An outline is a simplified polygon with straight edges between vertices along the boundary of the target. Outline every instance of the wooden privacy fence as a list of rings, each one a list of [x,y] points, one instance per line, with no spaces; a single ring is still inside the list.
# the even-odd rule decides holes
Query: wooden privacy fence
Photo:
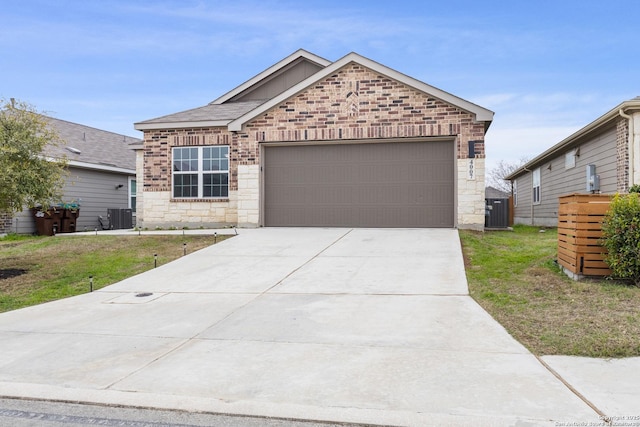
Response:
[[[604,261],[604,254],[606,250],[600,244],[602,233],[601,227],[603,218],[609,207],[611,195],[604,195],[573,194],[559,197],[558,226],[558,263],[573,274],[587,276],[603,276],[610,275],[611,271]]]

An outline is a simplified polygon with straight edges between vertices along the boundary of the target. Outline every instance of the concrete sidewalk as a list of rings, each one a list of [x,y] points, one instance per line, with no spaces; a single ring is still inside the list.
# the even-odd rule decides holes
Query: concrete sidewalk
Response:
[[[394,425],[492,425],[555,425],[559,422],[599,422],[599,414],[537,360],[469,297],[457,230],[278,229],[239,230],[238,236],[96,292],[0,315],[0,395],[303,419]],[[589,398],[590,385],[584,381],[584,395]],[[546,363],[559,365],[561,360],[549,359]],[[623,406],[611,410],[632,410]]]

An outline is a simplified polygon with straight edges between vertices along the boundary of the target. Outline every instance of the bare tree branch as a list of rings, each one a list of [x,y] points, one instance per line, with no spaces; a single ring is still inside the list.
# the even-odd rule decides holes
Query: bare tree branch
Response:
[[[488,171],[486,177],[486,183],[487,185],[507,193],[512,193],[511,182],[504,179],[506,177],[526,163],[527,163],[528,159],[523,157],[516,162],[511,163],[503,160],[500,160],[496,166]]]

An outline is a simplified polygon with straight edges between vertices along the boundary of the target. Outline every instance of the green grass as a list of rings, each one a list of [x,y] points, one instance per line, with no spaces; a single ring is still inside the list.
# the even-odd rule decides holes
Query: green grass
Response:
[[[69,236],[39,237],[10,235],[0,240],[0,272],[6,272],[3,277],[9,275],[11,270],[25,270],[24,274],[0,279],[0,312],[3,312],[88,292],[90,287],[89,277],[93,275],[93,286],[95,290],[148,270],[154,267],[154,254],[158,254],[158,265],[169,262],[183,255],[184,250],[183,243],[187,243],[187,252],[190,253],[214,243],[214,236]],[[227,236],[217,236],[217,242],[223,241]]]
[[[464,230],[460,232],[471,296],[510,332],[517,339],[534,353],[540,355],[558,354],[597,357],[621,357],[640,356],[640,288],[608,280],[588,280],[577,282],[568,278],[555,263],[557,248],[557,234],[555,229],[547,229],[542,234],[537,227],[515,226],[513,232],[489,232],[481,233]]]

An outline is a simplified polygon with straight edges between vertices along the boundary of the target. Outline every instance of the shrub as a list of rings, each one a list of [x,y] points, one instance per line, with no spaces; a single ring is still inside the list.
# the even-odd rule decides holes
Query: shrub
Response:
[[[629,193],[640,193],[640,184],[633,184],[629,189]]]
[[[605,216],[602,226],[603,238],[602,242],[608,253],[605,257],[605,261],[609,266],[614,276],[618,278],[632,280],[636,286],[640,286],[640,201],[638,192],[625,195],[616,194],[611,202],[609,210]]]

